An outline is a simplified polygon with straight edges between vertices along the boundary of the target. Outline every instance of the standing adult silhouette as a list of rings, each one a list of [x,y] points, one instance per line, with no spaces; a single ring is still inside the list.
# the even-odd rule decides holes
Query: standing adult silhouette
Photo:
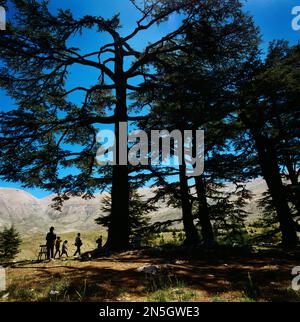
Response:
[[[54,247],[56,238],[56,234],[54,232],[54,227],[50,227],[50,229],[46,237],[47,254],[47,258],[49,259],[53,259],[54,257]]]
[[[78,233],[76,238],[75,241],[76,250],[74,254],[75,257],[78,253],[79,256],[81,256],[81,248],[82,244],[83,244],[80,236],[82,235],[79,233]]]

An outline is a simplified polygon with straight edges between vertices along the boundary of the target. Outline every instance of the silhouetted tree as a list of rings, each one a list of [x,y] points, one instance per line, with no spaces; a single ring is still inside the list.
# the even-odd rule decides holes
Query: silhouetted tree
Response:
[[[127,165],[121,165],[119,151],[121,145],[127,153],[127,147],[120,144],[120,122],[129,122],[137,120],[140,116],[129,116],[127,97],[129,91],[139,91],[141,87],[130,84],[132,79],[141,77],[152,79],[152,73],[145,67],[150,63],[159,59],[160,55],[176,50],[177,44],[168,48],[162,48],[165,42],[172,39],[186,29],[189,20],[183,19],[179,26],[152,44],[147,44],[141,52],[131,47],[132,40],[143,31],[163,22],[173,13],[181,13],[183,8],[188,16],[193,15],[193,7],[199,1],[189,0],[172,2],[163,0],[159,1],[143,1],[142,5],[132,0],[141,17],[127,36],[121,36],[119,14],[109,19],[88,15],[78,19],[74,18],[70,10],[58,10],[56,14],[49,11],[48,1],[15,0],[0,2],[4,6],[11,5],[14,17],[7,25],[7,31],[0,34],[0,85],[15,101],[17,108],[0,115],[1,125],[0,133],[1,137],[0,174],[4,180],[22,182],[25,187],[39,187],[53,191],[58,194],[56,201],[58,205],[72,194],[81,195],[86,198],[90,197],[95,189],[103,189],[110,183],[112,196],[110,221],[107,243],[111,249],[126,249],[129,245],[129,169]],[[113,124],[116,138],[115,145],[116,149],[115,158],[116,165],[112,167],[111,177],[105,176],[96,163],[95,158],[97,147],[96,132],[101,124]],[[99,50],[85,53],[83,49],[71,47],[71,38],[86,29],[94,29],[100,33],[106,33],[111,37],[111,41],[99,44]],[[78,85],[67,89],[69,69],[76,64],[98,72],[98,77],[93,86],[87,88],[78,80]],[[83,92],[83,104],[73,103],[69,95]],[[132,65],[126,69],[125,59],[130,60]],[[68,175],[63,175],[62,169],[67,169]],[[69,145],[73,145],[74,149],[70,150]]]
[[[158,169],[160,176],[157,181],[164,189],[165,193],[170,194],[172,187],[174,195],[181,199],[184,226],[187,239],[197,241],[193,220],[199,219],[203,239],[208,241],[214,239],[212,226],[210,221],[209,196],[218,198],[208,191],[210,183],[221,181],[233,182],[242,181],[248,178],[245,172],[239,170],[244,164],[243,160],[235,155],[228,141],[235,134],[235,129],[229,126],[226,119],[234,106],[234,92],[237,86],[244,63],[257,53],[257,47],[259,42],[258,31],[254,26],[252,18],[242,12],[242,7],[240,1],[215,1],[217,2],[201,4],[201,8],[196,7],[194,11],[194,21],[181,37],[175,38],[180,50],[161,56],[161,61],[154,64],[155,68],[159,71],[156,79],[144,83],[144,91],[136,93],[138,106],[149,101],[152,107],[148,121],[141,122],[141,126],[147,129],[155,128],[172,130],[177,129],[194,130],[201,129],[205,130],[205,174],[194,178],[194,184],[183,175],[184,162],[177,172]],[[179,183],[180,189],[174,189],[177,185],[168,183],[167,176],[179,175]],[[195,191],[198,210],[192,215],[192,205],[191,188]],[[165,47],[174,46],[175,39],[170,42],[166,42]]]
[[[287,246],[292,246],[298,243],[296,228],[288,202],[288,193],[281,176],[281,166],[288,169],[288,175],[293,181],[295,204],[298,208],[297,196],[299,187],[298,180],[299,173],[295,170],[299,161],[299,132],[297,124],[299,117],[299,86],[298,82],[299,76],[299,45],[289,48],[286,43],[280,41],[270,44],[268,55],[265,61],[252,67],[247,66],[246,79],[240,90],[238,115],[247,134],[242,134],[250,139],[250,144],[246,144],[245,148],[257,157],[256,161],[259,165],[261,174],[266,181],[273,205],[276,211],[282,237],[282,243]]]

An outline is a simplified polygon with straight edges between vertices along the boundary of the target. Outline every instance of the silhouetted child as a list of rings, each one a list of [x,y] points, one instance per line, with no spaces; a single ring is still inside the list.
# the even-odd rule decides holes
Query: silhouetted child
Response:
[[[62,249],[61,256],[59,257],[61,257],[65,254],[68,258],[68,244],[67,246],[68,242],[69,241],[65,240],[62,245]]]
[[[57,237],[55,244],[55,249],[56,249],[54,257],[55,258],[58,253],[59,257],[61,257],[60,245],[62,241],[60,237]]]

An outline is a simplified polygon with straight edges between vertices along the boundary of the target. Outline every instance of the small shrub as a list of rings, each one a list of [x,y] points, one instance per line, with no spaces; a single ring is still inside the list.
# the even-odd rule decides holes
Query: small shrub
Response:
[[[31,289],[25,288],[21,285],[15,284],[10,284],[7,289],[6,292],[10,294],[10,297],[14,298],[19,301],[31,301],[35,299],[36,297],[36,295],[35,290]]]
[[[216,296],[212,298],[212,302],[229,302],[227,300],[222,298],[218,296]]]
[[[4,229],[0,234],[0,261],[9,261],[14,259],[19,252],[19,247],[21,243],[21,240],[19,234],[14,227],[13,225],[11,228],[4,228]]]

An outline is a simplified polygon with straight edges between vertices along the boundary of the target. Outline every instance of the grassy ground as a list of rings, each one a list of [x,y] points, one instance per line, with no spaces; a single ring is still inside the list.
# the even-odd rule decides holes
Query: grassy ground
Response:
[[[20,262],[6,268],[7,282],[7,290],[0,293],[0,301],[152,301],[156,302],[173,301],[193,301],[224,302],[241,301],[245,302],[260,301],[300,301],[300,292],[296,292],[291,289],[292,268],[299,265],[300,251],[284,252],[278,249],[267,249],[254,254],[234,256],[210,255],[204,258],[192,259],[187,256],[184,258],[175,252],[169,256],[157,256],[138,251],[133,251],[91,261],[80,261],[73,258],[40,263],[34,262]],[[155,277],[149,277],[135,269],[146,264],[167,265],[170,270],[169,274],[159,274]],[[98,233],[83,233],[83,238],[86,242],[86,249],[88,250],[88,240],[92,245]],[[69,238],[74,237],[73,234],[65,235]],[[26,239],[22,245],[26,245]]]

